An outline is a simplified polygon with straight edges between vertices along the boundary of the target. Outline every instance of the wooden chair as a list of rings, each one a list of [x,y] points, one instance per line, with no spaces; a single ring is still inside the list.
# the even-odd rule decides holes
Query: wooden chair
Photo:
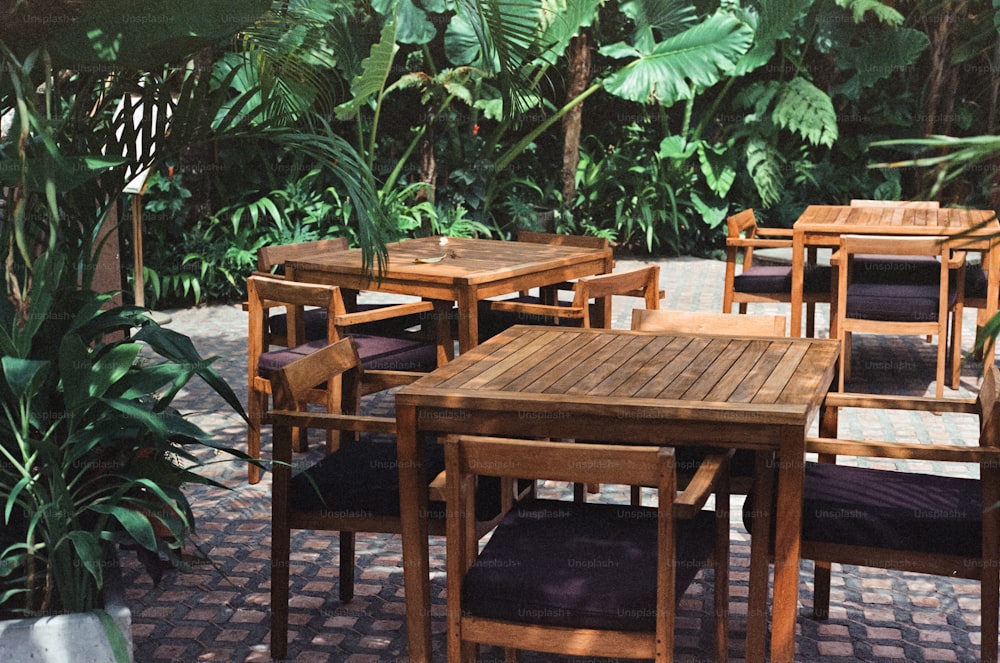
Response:
[[[954,251],[943,237],[909,237],[858,235],[843,235],[840,248],[830,260],[838,266],[836,314],[831,333],[843,343],[839,375],[839,390],[844,392],[845,380],[849,379],[851,359],[851,334],[859,333],[901,335],[908,334],[937,336],[938,342],[936,381],[936,397],[943,398],[947,355],[949,318],[952,318],[950,387],[957,390],[960,375],[961,347],[961,321],[964,287],[964,252]],[[856,254],[896,257],[925,256],[937,257],[938,280],[934,283],[910,282],[902,278],[897,282],[871,281],[858,274],[864,269],[853,262]],[[956,270],[956,277],[951,277],[951,270]]]
[[[257,250],[257,273],[277,278],[284,277],[284,262],[314,255],[345,251],[349,249],[347,238],[333,238],[296,243],[264,246]],[[426,319],[426,314],[415,312],[407,315],[399,314],[390,318],[357,324],[354,331],[384,336],[414,337],[411,329],[422,326]],[[305,336],[307,341],[320,340],[326,337],[326,310],[317,308],[304,310]],[[287,345],[287,319],[283,313],[275,313],[269,320],[269,333],[273,345]],[[387,304],[358,304],[358,291],[341,288],[341,297],[348,312],[368,311],[380,308]],[[395,302],[388,305],[397,305],[407,302]]]
[[[250,421],[248,433],[248,454],[255,459],[260,458],[260,428],[266,422],[264,416],[271,391],[271,376],[275,370],[340,338],[343,334],[352,333],[367,369],[383,371],[386,383],[392,384],[392,376],[397,378],[396,384],[403,384],[411,380],[413,371],[431,371],[437,364],[437,350],[435,345],[417,340],[347,332],[355,325],[432,310],[431,302],[417,302],[352,313],[347,312],[338,287],[300,283],[253,274],[247,281],[248,301],[248,414]],[[289,323],[287,346],[273,349],[270,327],[272,309],[284,309]],[[323,339],[306,341],[304,316],[305,306],[324,311],[325,328]],[[310,391],[311,402],[322,404],[329,408],[337,407],[336,389]],[[251,483],[259,482],[260,472],[258,465],[250,464],[248,478]],[[305,447],[305,434],[298,441],[299,448]],[[332,436],[327,443],[335,444]]]
[[[745,314],[750,303],[791,303],[792,269],[790,265],[768,266],[756,265],[753,260],[754,250],[762,248],[792,248],[792,229],[758,227],[753,209],[748,209],[727,218],[726,265],[723,299],[723,313],[731,313],[735,303],[740,313]],[[804,276],[803,301],[807,305],[806,328],[807,336],[815,336],[815,303],[831,303],[831,269],[826,266],[807,266]]]
[[[935,399],[831,393],[827,398],[821,431],[829,437],[807,438],[807,451],[817,453],[822,462],[807,462],[804,491],[802,557],[815,560],[814,617],[824,620],[829,614],[831,562],[981,580],[981,661],[997,662],[1000,603],[1000,497],[1000,370],[993,364],[987,368],[977,399]],[[837,416],[840,408],[849,408],[967,414],[979,417],[980,435],[978,447],[938,443],[838,439]],[[930,463],[968,463],[978,469],[978,478],[962,478],[882,469],[896,460]],[[837,455],[876,458],[879,469],[836,464]]]
[[[704,481],[692,482],[690,491],[677,496],[672,448],[532,441],[476,437],[451,437],[446,440],[448,661],[458,663],[475,660],[478,643],[507,648],[507,661],[516,661],[514,650],[521,649],[580,656],[646,658],[661,662],[673,660],[674,611],[678,600],[701,567],[714,566],[717,658],[723,662],[727,658],[728,600],[728,492],[726,488],[726,454],[714,455],[702,465]],[[477,475],[496,475],[577,482],[651,483],[659,488],[659,508],[547,500],[520,501],[502,520],[480,553],[472,527]],[[714,490],[717,512],[701,509]]]
[[[508,324],[565,324],[590,328],[593,322],[590,302],[596,298],[609,298],[615,296],[628,296],[642,298],[647,309],[657,309],[663,294],[659,288],[659,265],[653,265],[633,270],[580,278],[573,285],[573,301],[550,304],[522,302],[513,300],[487,301],[492,312],[506,314]]]
[[[722,313],[635,309],[632,313],[631,330],[723,335],[728,336],[778,337],[786,336],[787,320],[785,316],[775,315],[750,315],[735,317],[731,314]]]
[[[355,537],[356,532],[393,533],[401,532],[395,419],[359,415],[360,395],[383,387],[385,383],[363,368],[354,340],[346,337],[276,371],[272,376],[275,410],[271,412],[274,454],[272,493],[271,578],[271,656],[277,659],[285,658],[288,635],[291,530],[319,530],[340,532],[339,600],[349,602],[354,597]],[[293,431],[298,428],[349,431],[339,448],[295,475],[292,471]],[[429,534],[445,536],[444,481],[444,452],[439,444],[427,444],[426,464],[429,480]],[[480,508],[474,515],[473,531],[478,538],[490,530],[515,500],[512,492],[502,494],[499,479],[481,482],[478,495]],[[343,383],[338,413],[309,412],[307,407],[316,386],[338,379]],[[521,484],[522,491],[529,493],[534,484]],[[365,387],[374,376],[378,383],[374,387]]]
[[[479,302],[480,342],[484,341],[516,324],[553,324],[555,320],[531,313],[520,313],[504,307],[519,305],[571,306],[572,302],[560,298],[561,292],[571,292],[577,281],[565,281],[540,287],[535,295],[527,291],[520,292],[516,297],[497,300],[484,300]],[[604,250],[610,245],[607,239],[593,236],[571,235],[525,231],[519,231],[516,241],[553,246],[568,246]]]
[[[855,264],[865,266],[858,278],[874,282],[936,283],[938,274],[937,258],[933,256],[915,256],[871,255],[860,254],[855,257]],[[850,207],[874,207],[886,209],[940,209],[939,201],[912,201],[851,199]]]

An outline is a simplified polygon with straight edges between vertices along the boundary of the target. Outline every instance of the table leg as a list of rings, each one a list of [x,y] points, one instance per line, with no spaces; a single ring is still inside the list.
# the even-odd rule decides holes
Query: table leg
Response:
[[[420,441],[417,431],[417,415],[415,406],[397,404],[396,410],[397,428],[397,452],[399,467],[401,529],[406,615],[407,619],[409,658],[414,663],[431,663],[431,610],[429,572],[428,523],[426,519],[428,497],[426,471],[419,459],[423,456],[419,452]]]
[[[756,455],[753,496],[751,551],[749,573],[749,586],[745,661],[764,661],[767,638],[767,604],[769,585],[769,567],[771,526],[774,516],[772,512],[774,455],[773,451],[758,451]]]
[[[777,457],[778,476],[774,564],[775,568],[772,610],[771,663],[793,662],[795,653],[795,628],[798,609],[798,593],[801,549],[800,545],[803,489],[804,485],[804,434],[797,444],[782,445]]]
[[[437,346],[437,366],[441,366],[454,359],[454,344],[452,336],[450,317],[453,302],[445,300],[433,300],[434,307],[433,316],[434,336]]]
[[[793,235],[792,258],[791,306],[790,320],[791,324],[790,333],[792,337],[802,337],[802,313],[805,263],[805,250],[804,235],[800,232]]]
[[[465,353],[478,345],[478,297],[476,287],[462,288],[458,293],[458,329],[459,353]]]

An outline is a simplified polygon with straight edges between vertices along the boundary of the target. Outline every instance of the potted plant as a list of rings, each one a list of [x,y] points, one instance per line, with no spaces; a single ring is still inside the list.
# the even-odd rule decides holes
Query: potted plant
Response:
[[[12,651],[14,631],[24,632],[36,643],[59,645],[32,631],[58,613],[86,613],[102,609],[108,578],[114,576],[117,550],[135,551],[156,580],[164,563],[174,563],[195,525],[192,509],[181,488],[185,483],[214,483],[197,472],[207,462],[217,461],[199,450],[213,448],[243,459],[245,454],[217,446],[207,434],[171,407],[172,398],[194,377],[203,379],[237,411],[243,413],[239,399],[185,336],[154,324],[144,311],[131,307],[105,308],[111,296],[65,284],[66,261],[47,253],[34,262],[31,313],[24,317],[9,300],[0,304],[0,507],[4,526],[0,530],[0,618],[34,618],[37,622],[0,626],[6,652]],[[105,614],[88,617],[118,645],[115,658],[128,661],[128,640]],[[78,631],[60,631],[58,638],[73,637],[73,656],[80,657],[85,641]]]

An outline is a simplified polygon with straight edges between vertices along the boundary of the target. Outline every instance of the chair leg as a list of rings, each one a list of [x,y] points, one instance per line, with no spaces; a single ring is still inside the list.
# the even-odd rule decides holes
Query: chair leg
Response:
[[[962,337],[962,313],[957,310],[952,319],[951,358],[951,374],[950,385],[952,389],[959,389],[960,385],[962,353],[961,343]]]
[[[729,490],[724,490],[717,493],[716,499],[721,503],[716,505],[716,544],[714,556],[714,595],[716,659],[721,662],[728,661],[729,597],[729,582],[730,521],[729,500]]]
[[[271,655],[273,659],[285,659],[287,648],[289,613],[289,579],[290,547],[290,532],[288,528],[276,526],[272,529],[271,572],[271,587],[270,591],[271,599]]]
[[[829,607],[831,588],[831,563],[827,561],[821,561],[817,560],[814,564],[814,586],[813,593],[814,597],[813,614],[814,619],[821,620],[826,620],[829,616]]]
[[[1000,581],[1000,571],[994,566],[990,568],[984,568],[981,586],[981,659],[983,663],[998,663],[998,631],[1000,631]]]
[[[263,417],[267,404],[267,394],[251,388],[248,397],[248,448],[247,452],[251,459],[258,460],[261,456],[261,432]],[[257,484],[261,478],[261,470],[257,464],[250,462],[248,466],[248,483]]]
[[[339,587],[339,598],[342,603],[348,603],[354,598],[355,580],[355,533],[348,531],[339,532],[340,544]]]

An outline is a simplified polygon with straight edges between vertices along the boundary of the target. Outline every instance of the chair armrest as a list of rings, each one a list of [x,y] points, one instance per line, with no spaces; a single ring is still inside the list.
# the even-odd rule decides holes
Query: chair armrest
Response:
[[[580,319],[586,313],[580,308],[552,305],[536,304],[503,300],[489,301],[491,310],[496,311],[527,315]]]
[[[334,324],[342,327],[385,320],[413,314],[433,311],[434,307],[431,301],[421,301],[385,306],[363,311],[341,314],[334,316]]]
[[[967,252],[963,250],[955,250],[951,255],[948,261],[948,268],[958,268],[963,266],[966,262]]]
[[[373,369],[364,371],[364,379],[362,383],[362,391],[368,393],[373,393],[395,387],[408,385],[427,375],[427,373],[411,371],[402,371]]]
[[[690,519],[703,508],[709,497],[713,494],[718,483],[729,471],[729,460],[734,453],[733,449],[722,452],[709,454],[702,461],[682,492],[674,500],[674,513],[676,517]]]
[[[276,410],[269,413],[272,421],[275,425],[286,425],[290,426],[329,430],[343,430],[355,432],[366,432],[392,434],[396,434],[396,423],[395,418],[360,415],[314,412],[304,412],[285,410]]]
[[[940,399],[929,397],[922,397],[887,395],[879,395],[851,392],[829,392],[825,398],[824,405],[828,407],[849,408],[889,409],[943,413],[955,413],[978,414],[978,407],[975,399]]]
[[[786,237],[791,238],[794,234],[794,230],[791,228],[778,228],[757,226],[756,231],[756,237]]]
[[[769,248],[785,248],[792,247],[792,240],[767,239],[747,238],[727,238],[726,243],[727,247]]]
[[[837,438],[807,437],[805,451],[825,455],[835,455],[946,462],[979,463],[1000,463],[1000,448],[995,447],[967,446],[842,439]]]

